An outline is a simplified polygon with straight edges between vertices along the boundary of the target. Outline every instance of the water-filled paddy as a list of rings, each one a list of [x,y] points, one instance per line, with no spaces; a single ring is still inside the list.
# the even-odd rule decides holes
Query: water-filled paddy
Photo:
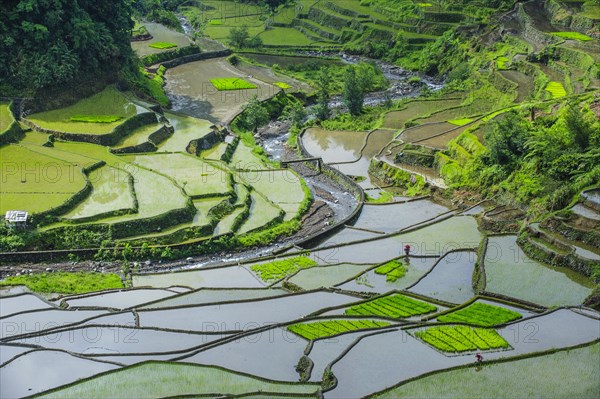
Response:
[[[295,369],[296,364],[303,354],[306,345],[306,341],[283,328],[275,328],[244,337],[238,340],[221,345],[215,348],[200,352],[193,356],[182,359],[181,361],[207,365],[215,365],[241,372],[250,373],[259,377],[283,381],[298,381],[299,376]]]
[[[361,150],[365,144],[365,142],[368,132],[336,131],[319,128],[311,128],[306,130],[302,137],[302,142],[308,153],[316,157],[322,157],[325,163],[342,162],[350,162],[358,160],[361,156]]]
[[[170,95],[173,105],[173,109],[199,118],[208,120],[212,122],[225,121],[231,118],[241,109],[242,105],[246,103],[256,94],[261,101],[276,93],[280,89],[245,76],[222,58],[184,64],[168,70],[165,75],[166,81],[165,89]],[[243,78],[256,85],[258,89],[252,89],[220,92],[210,83],[210,79],[219,78],[228,78],[237,77]]]
[[[339,288],[352,291],[371,292],[379,293],[383,294],[392,290],[402,290],[414,284],[426,273],[430,270],[438,260],[437,256],[427,258],[411,258],[407,265],[405,259],[402,260],[405,265],[405,275],[395,281],[389,281],[386,275],[376,273],[375,270],[371,270],[343,284],[338,286]]]
[[[163,308],[180,306],[199,305],[220,302],[228,302],[264,298],[288,294],[286,290],[272,288],[274,289],[200,289],[200,290],[153,302],[139,307],[140,309],[147,308]]]
[[[136,287],[142,287],[146,286],[155,287],[163,287],[167,288],[176,285],[182,285],[193,288],[261,288],[265,285],[257,279],[250,271],[243,267],[239,266],[230,266],[223,268],[197,270],[175,273],[147,274],[133,276],[133,285]]]
[[[23,295],[7,296],[0,297],[0,317],[7,317],[16,313],[39,309],[51,309],[55,307],[53,305],[41,299],[37,296],[32,294],[21,294]]]
[[[403,249],[405,245],[411,245],[411,253],[419,255],[439,256],[453,249],[476,248],[479,244],[481,235],[477,228],[477,224],[474,218],[470,216],[456,216],[426,227],[396,236],[383,238],[363,243],[313,251],[318,256],[330,263],[350,262],[363,263],[381,263],[404,254]],[[322,244],[321,248],[335,242],[335,236]]]
[[[421,398],[425,399],[438,396],[443,390],[445,398],[486,397],[496,397],[500,392],[502,397],[518,399],[522,398],[561,397],[593,398],[597,396],[600,383],[600,377],[595,369],[588,365],[596,363],[600,355],[600,343],[582,348],[569,350],[544,356],[489,365],[477,370],[470,368],[450,371],[423,378],[378,395],[377,399],[395,399],[400,397]],[[577,384],[566,384],[565,381],[577,381]]]
[[[115,398],[155,398],[175,395],[194,395],[205,394],[209,395],[216,392],[233,395],[247,393],[278,392],[312,393],[317,391],[320,386],[304,384],[279,384],[275,381],[271,382],[244,375],[235,374],[230,371],[211,367],[203,367],[187,364],[148,363],[105,375],[48,395],[43,397],[62,398],[110,397]],[[130,381],[137,381],[133,385]],[[148,390],[149,385],[154,388]]]
[[[149,353],[164,354],[174,352],[180,352],[206,344],[222,337],[217,329],[217,334],[206,334],[202,335],[177,332],[170,332],[153,329],[144,329],[134,328],[134,322],[130,327],[116,326],[84,326],[25,339],[21,339],[13,342],[18,343],[36,345],[41,345],[49,349],[59,349],[86,356],[101,355],[139,354]]]
[[[76,381],[99,373],[118,368],[116,365],[88,360],[73,356],[62,352],[41,350],[29,353],[18,358],[0,369],[0,395],[4,398],[11,398],[28,396],[56,387]]]
[[[88,177],[92,185],[93,189],[90,195],[74,209],[62,217],[69,219],[79,219],[93,216],[101,213],[121,211],[133,210],[134,206],[134,199],[132,193],[132,187],[130,187],[130,176],[127,172],[108,166],[104,166],[91,172]]]
[[[173,43],[179,47],[185,47],[190,45],[191,43],[188,37],[181,33],[170,29],[161,24],[152,22],[145,22],[144,25],[153,37],[153,39],[145,41],[136,41],[131,43],[132,48],[140,57],[151,54],[159,53],[166,50],[150,47],[150,44],[161,42]]]
[[[83,99],[76,103],[68,107],[43,112],[30,115],[28,119],[43,128],[64,132],[92,134],[101,134],[109,132],[122,123],[126,119],[138,113],[147,111],[147,110],[133,103],[122,93],[118,91],[112,86],[108,86],[106,89],[90,97]],[[72,121],[70,118],[78,115],[108,115],[118,117],[118,121],[107,123],[97,123]]]
[[[0,339],[10,338],[19,335],[42,331],[81,322],[87,319],[99,316],[106,313],[106,311],[95,310],[91,311],[70,311],[54,309],[23,313],[7,317],[0,318]]]
[[[322,287],[332,287],[339,284],[344,281],[361,273],[373,266],[369,265],[340,264],[342,265],[336,265],[316,267],[302,270],[288,280],[288,281],[301,287],[306,290],[314,289]]]
[[[155,327],[192,331],[211,331],[216,327],[220,331],[234,331],[247,330],[276,323],[293,320],[311,314],[324,306],[335,306],[358,301],[359,299],[351,296],[326,292],[314,292],[277,298],[270,298],[237,303],[231,303],[219,305],[212,305],[164,310],[142,310],[138,311],[140,326]],[[194,314],[194,318],[190,318],[190,313]]]
[[[165,112],[165,116],[173,127],[175,131],[173,135],[158,145],[159,151],[162,152],[180,152],[185,151],[190,141],[201,138],[210,132],[210,127],[212,124],[208,121],[180,114]]]
[[[97,294],[63,298],[63,302],[67,304],[70,308],[88,308],[92,307],[120,309],[132,308],[140,304],[157,300],[176,295],[175,293],[170,291],[157,289],[134,289]]]
[[[415,285],[410,288],[409,291],[422,295],[453,303],[461,303],[466,301],[471,298],[474,294],[472,286],[472,276],[475,263],[477,259],[476,253],[471,251],[452,252],[441,258],[433,270]]]
[[[406,203],[383,205],[365,205],[357,221],[354,226],[360,228],[390,233],[406,228],[406,227],[432,219],[449,210],[445,207],[427,200],[421,200]]]
[[[384,127],[394,129],[402,129],[407,121],[432,114],[437,111],[457,106],[462,102],[462,99],[447,99],[445,100],[423,101],[415,101],[408,103],[404,109],[387,113],[384,118],[383,125]]]
[[[485,269],[487,281],[486,291],[510,296],[546,306],[569,305],[578,305],[590,294],[593,286],[589,279],[569,269],[563,268],[555,268],[544,265],[532,260],[525,255],[517,244],[515,236],[498,236],[489,238],[485,261]]]

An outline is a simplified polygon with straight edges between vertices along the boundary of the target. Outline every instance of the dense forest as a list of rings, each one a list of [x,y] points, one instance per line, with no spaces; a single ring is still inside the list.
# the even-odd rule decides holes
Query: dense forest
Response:
[[[130,36],[133,25],[130,2],[126,0],[104,1],[82,0],[8,0],[0,2],[0,61],[5,72],[0,75],[0,91],[7,93],[31,94],[44,87],[61,85],[76,80],[120,68],[131,55]]]

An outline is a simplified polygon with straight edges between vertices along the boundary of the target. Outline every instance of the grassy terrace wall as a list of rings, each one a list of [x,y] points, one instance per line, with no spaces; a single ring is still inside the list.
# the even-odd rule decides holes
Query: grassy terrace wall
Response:
[[[0,132],[0,146],[13,142],[17,142],[23,135],[23,131],[15,117],[15,115],[18,115],[18,111],[14,102],[10,102],[8,107],[12,117],[12,121],[6,130]]]
[[[127,119],[115,128],[110,133],[94,135],[90,134],[69,133],[43,128],[32,122],[23,118],[23,122],[34,130],[40,132],[51,134],[60,139],[70,141],[84,142],[106,146],[116,145],[118,142],[138,128],[142,126],[159,122],[154,112],[145,112],[133,116]]]
[[[164,141],[168,138],[173,135],[174,132],[173,129],[166,126],[162,126],[158,129],[152,133],[148,136],[148,141],[141,143],[137,145],[120,148],[113,149],[109,150],[113,153],[118,154],[140,153],[153,152],[158,149],[157,145]]]

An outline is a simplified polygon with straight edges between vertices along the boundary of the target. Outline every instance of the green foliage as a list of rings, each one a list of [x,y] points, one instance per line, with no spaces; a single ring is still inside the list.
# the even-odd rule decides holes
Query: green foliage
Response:
[[[317,262],[316,262],[307,256],[300,256],[286,259],[273,261],[268,263],[255,265],[251,267],[251,270],[258,274],[261,279],[266,282],[273,282],[292,274],[301,269],[309,268],[317,265]]]
[[[91,1],[80,2],[64,1],[4,1],[0,3],[0,62],[4,70],[0,77],[0,84],[33,92],[45,87],[62,85],[92,74],[104,74],[104,71],[118,68],[131,53],[130,36],[132,25],[130,2],[125,0],[116,0],[111,2]]]
[[[393,260],[380,266],[375,269],[375,274],[386,275],[386,282],[394,282],[398,279],[403,277],[406,273],[406,269],[402,262],[398,260]]]
[[[246,25],[234,27],[229,31],[228,42],[231,46],[238,49],[247,48],[257,48],[262,47],[263,43],[261,38],[258,36],[250,37],[249,31]]]
[[[522,314],[502,307],[476,302],[467,307],[451,313],[438,317],[438,321],[451,323],[456,322],[464,323],[487,327],[505,323],[522,318]]]
[[[158,49],[168,49],[172,48],[177,47],[177,45],[173,43],[167,42],[157,42],[149,44],[149,48],[150,47]]]
[[[315,108],[315,114],[316,118],[320,120],[324,120],[328,118],[330,114],[329,103],[330,98],[331,94],[330,90],[331,86],[331,74],[329,68],[322,67],[318,73],[316,82],[317,84],[317,104]]]
[[[60,272],[54,273],[46,273],[18,276],[12,276],[0,281],[0,286],[19,285],[25,285],[34,292],[47,293],[53,293],[76,294],[100,291],[110,289],[116,289],[124,287],[120,277],[116,274],[108,273],[96,273],[80,272],[74,273]]]
[[[343,101],[352,116],[357,116],[362,112],[365,92],[359,77],[356,74],[356,68],[353,66],[349,66],[346,71],[344,78],[344,84]]]
[[[386,327],[390,325],[390,323],[370,320],[332,320],[330,321],[326,321],[310,323],[300,323],[291,325],[287,327],[288,330],[308,340],[313,340],[319,338],[327,337],[351,331],[366,329]]]
[[[261,126],[266,123],[269,119],[269,113],[267,110],[262,104],[255,94],[250,100],[244,107],[244,111],[241,116],[243,125],[249,129],[254,132]]]
[[[525,144],[529,137],[529,124],[515,112],[510,112],[492,123],[490,130],[485,134],[485,139],[489,152],[490,159],[494,164],[502,166],[509,170],[513,170],[516,166],[525,152]]]
[[[395,294],[382,297],[356,305],[345,310],[346,315],[368,316],[380,316],[394,318],[404,318],[433,312],[437,310],[436,306],[399,294]]]
[[[462,352],[479,350],[500,349],[508,348],[509,344],[494,330],[478,328],[473,328],[465,326],[439,326],[416,332],[416,336],[429,344],[445,352]]]

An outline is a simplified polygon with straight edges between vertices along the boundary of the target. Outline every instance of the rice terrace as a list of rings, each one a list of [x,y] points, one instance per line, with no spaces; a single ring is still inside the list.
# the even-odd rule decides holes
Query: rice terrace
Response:
[[[151,0],[75,1],[8,0],[0,2],[0,283],[0,398],[567,398],[600,398],[600,2],[596,0]]]

